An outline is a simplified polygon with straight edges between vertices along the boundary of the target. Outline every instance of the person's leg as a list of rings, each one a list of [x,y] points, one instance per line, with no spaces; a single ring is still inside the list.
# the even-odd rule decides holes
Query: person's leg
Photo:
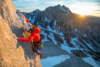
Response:
[[[33,50],[35,52],[41,56],[44,54],[42,53],[41,53],[37,47],[34,47]]]
[[[42,53],[38,50],[35,52],[41,56],[44,54]]]

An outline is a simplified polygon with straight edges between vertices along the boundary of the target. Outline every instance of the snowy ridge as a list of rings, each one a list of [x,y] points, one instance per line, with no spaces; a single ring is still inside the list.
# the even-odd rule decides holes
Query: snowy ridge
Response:
[[[50,20],[46,17],[45,18],[45,22],[46,20],[49,24],[50,22]]]
[[[53,14],[54,15],[50,17],[49,14],[48,16],[41,12],[42,13],[36,12],[34,14],[34,11],[32,15],[31,13],[30,16],[28,18],[31,22],[32,23],[37,26],[41,28],[41,32],[40,34],[44,35],[44,42],[47,41],[51,41],[55,44],[57,45],[61,45],[61,49],[62,49],[68,52],[69,53],[73,53],[72,50],[77,52],[77,51],[81,51],[87,55],[87,56],[98,59],[99,60],[95,60],[100,62],[99,56],[100,48],[99,50],[100,46],[100,42],[96,41],[96,38],[94,38],[94,34],[95,35],[92,31],[92,30],[92,26],[88,26],[88,24],[84,27],[80,29],[80,27],[81,27],[83,26],[79,25],[76,27],[72,26],[77,24],[78,23],[74,24],[71,23],[75,23],[75,20],[73,19],[69,19],[65,18],[69,21],[63,20],[63,18],[58,16],[60,15],[58,14],[57,16]],[[65,14],[64,18],[66,15],[66,17],[71,18],[69,17],[68,16],[71,14],[67,14],[71,12],[65,9],[61,6],[57,8],[61,9],[61,11],[64,11],[64,12],[60,12],[60,13],[64,13],[65,12]],[[96,33],[98,38],[99,40],[99,34]],[[84,32],[82,34],[82,31],[86,31]],[[68,22],[68,24],[64,23],[67,22]],[[87,30],[89,27],[89,31]],[[54,9],[53,12],[55,12]],[[53,11],[49,12],[52,13],[52,12]],[[65,11],[67,11],[67,13],[66,13]],[[26,13],[25,15],[27,16]],[[53,17],[55,18],[50,18]],[[52,20],[52,25],[51,23]],[[46,13],[48,14],[50,13]],[[93,25],[92,23],[91,25]],[[87,33],[88,31],[89,33]],[[92,33],[91,35],[91,31]],[[98,50],[97,48],[98,46]],[[73,22],[70,22],[71,21]],[[43,24],[45,25],[42,25]],[[66,25],[68,26],[65,26]],[[94,29],[94,26],[93,27]],[[96,52],[98,53],[95,53]]]
[[[52,28],[55,28],[56,24],[56,19],[54,22],[54,27]]]
[[[42,67],[52,67],[62,62],[63,60],[63,63],[66,59],[70,59],[70,56],[66,55],[61,55],[59,56],[49,57],[45,59],[42,59],[41,61]],[[58,60],[58,58],[59,58],[59,59]],[[48,61],[48,62],[47,63],[47,61]]]
[[[86,57],[88,58],[83,58],[84,61],[94,66],[95,67],[100,67],[94,60],[92,57]]]
[[[57,30],[54,30],[48,24],[47,28],[44,28],[42,26],[38,25],[38,27],[40,27],[42,29],[42,32],[40,34],[43,34],[44,35],[45,34],[45,39],[44,39],[44,43],[45,41],[51,41],[48,38],[50,38],[55,45],[58,45],[57,40],[55,40],[56,38],[55,39],[54,33],[60,36],[61,38],[64,41],[64,43],[61,43],[61,49],[62,49],[68,52],[68,53],[73,53],[71,52],[72,50],[81,50],[81,51],[84,51],[85,50],[85,51],[90,51],[88,50],[87,46],[94,51],[96,51],[93,48],[90,44],[86,43],[86,41],[85,40],[82,41],[86,44],[87,46],[84,46],[84,44],[78,41],[78,37],[75,38],[71,38],[71,43],[76,47],[73,48],[68,46],[67,42],[66,41],[63,33],[62,33],[62,31],[60,33]],[[95,67],[98,67],[98,64],[93,59],[93,58],[91,58],[91,55],[86,54],[90,57],[84,58],[83,59],[85,62],[87,62]],[[73,33],[76,35],[80,36],[77,34],[77,32],[81,34],[76,28]],[[41,61],[42,62],[42,65],[44,64],[44,61],[46,61],[46,60],[50,60],[50,58],[48,58]],[[78,42],[79,44],[81,44],[82,47],[86,49],[83,49],[79,45],[76,45],[77,43],[76,42]],[[50,22],[51,21],[46,18],[45,21]],[[44,30],[47,30],[49,32],[49,34],[44,31]],[[54,21],[54,26],[56,25],[56,20]],[[91,60],[91,61],[93,64],[91,64],[89,61],[86,60]],[[86,37],[87,35],[84,34],[83,37]],[[58,63],[60,63],[59,61]],[[56,62],[55,64],[57,64]],[[49,37],[47,38],[47,37]],[[60,57],[62,57],[60,56]],[[55,28],[55,27],[54,27]],[[60,28],[60,27],[59,27]],[[53,57],[52,57],[53,58]],[[95,66],[96,65],[96,66]]]
[[[79,48],[78,47],[74,48],[69,47],[64,38],[63,36],[62,38],[64,42],[64,44],[61,44],[61,48],[64,50],[65,50],[69,53],[71,53],[71,50],[79,50]],[[74,44],[73,42],[71,43]],[[73,41],[75,40],[71,40]]]
[[[60,33],[60,34],[56,32],[56,33],[60,35],[64,42],[64,44],[61,44],[61,49],[62,49],[68,52],[68,53],[72,53],[71,50],[82,50],[84,49],[79,49],[79,47],[74,44],[76,44],[75,40],[76,41],[78,42],[78,38],[71,38],[71,43],[77,47],[73,48],[69,47],[65,40],[66,39],[62,36],[63,34],[64,33]],[[50,35],[48,35],[45,33],[44,32],[44,31],[40,33],[42,34],[46,34],[45,37],[47,37],[47,36],[52,39],[52,40],[55,44],[56,46],[57,44],[57,42],[54,37],[53,33],[55,33],[55,31],[53,30],[48,26],[49,29],[48,30],[50,33]],[[93,59],[93,57],[92,59],[90,55],[87,56],[90,56],[82,59],[86,62],[87,62],[95,67],[99,67],[99,66]],[[46,62],[44,61],[49,61],[53,59],[53,60],[57,58],[58,57],[49,57],[45,59],[43,59],[41,60],[41,64],[44,65],[44,63],[48,63],[46,64],[49,65],[47,64],[51,62]],[[51,64],[51,66],[49,67],[51,67],[57,64],[57,63],[61,63],[59,62],[63,60],[60,60],[60,61],[53,64]],[[46,41],[50,41],[46,38],[44,40]],[[60,58],[62,58],[62,56],[57,56]],[[89,60],[93,63],[91,63],[87,60]],[[85,43],[88,45],[90,44]],[[92,46],[91,49],[93,49]],[[84,47],[86,48],[85,45]],[[47,66],[42,66],[45,67]],[[87,48],[86,50],[88,50]],[[42,29],[43,29],[43,28],[42,27]],[[52,33],[52,31],[53,31],[53,32]]]
[[[35,15],[32,19],[31,21],[30,19],[31,23],[34,23],[35,19]]]
[[[58,8],[65,12],[65,9],[61,6]]]

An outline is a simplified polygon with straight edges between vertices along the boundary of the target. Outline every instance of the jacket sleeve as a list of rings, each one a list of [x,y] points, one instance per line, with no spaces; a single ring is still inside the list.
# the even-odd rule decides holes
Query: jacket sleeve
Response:
[[[31,35],[27,38],[18,37],[18,41],[27,42],[29,42],[33,40],[35,36],[36,35]]]

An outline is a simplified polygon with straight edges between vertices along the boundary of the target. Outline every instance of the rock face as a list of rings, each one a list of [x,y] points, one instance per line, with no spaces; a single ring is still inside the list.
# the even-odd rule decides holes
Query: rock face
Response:
[[[39,56],[34,54],[32,51],[31,45],[30,43],[26,43],[20,42],[13,38],[12,34],[15,33],[18,37],[20,36],[22,37],[23,30],[22,32],[21,29],[24,23],[25,23],[23,15],[18,11],[16,11],[16,9],[13,4],[12,1],[13,0],[0,0],[0,67],[41,67],[40,58]]]
[[[58,5],[56,6],[46,8],[44,11],[37,10],[30,13],[24,13],[29,20],[29,21],[35,25],[40,27],[42,30],[42,37],[44,34],[44,39],[46,39],[55,43],[56,44],[62,45],[61,44],[67,45],[72,48],[79,48],[79,50],[82,50],[83,53],[82,55],[81,52],[77,50],[74,51],[74,49],[72,52],[77,55],[77,52],[78,54],[79,52],[82,57],[87,56],[83,54],[87,54],[91,55],[95,60],[96,60],[100,62],[100,48],[99,50],[100,46],[100,18],[96,17],[88,16],[83,16],[83,17],[77,14],[72,13],[67,7]]]

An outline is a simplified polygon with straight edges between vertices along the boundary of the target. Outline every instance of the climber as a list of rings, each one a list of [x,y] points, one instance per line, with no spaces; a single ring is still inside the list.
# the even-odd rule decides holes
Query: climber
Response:
[[[34,47],[32,46],[33,51],[37,53],[39,55],[40,55],[41,58],[43,55],[44,54],[39,51],[39,46],[38,46],[40,42],[44,41],[41,39],[40,38],[40,34],[39,34],[41,30],[40,29],[40,28],[35,26],[31,24],[25,16],[24,16],[26,20],[27,23],[24,24],[23,29],[26,31],[30,32],[32,34],[27,38],[18,37],[14,34],[13,33],[13,37],[17,39],[18,41],[27,42],[33,41],[34,45]]]

